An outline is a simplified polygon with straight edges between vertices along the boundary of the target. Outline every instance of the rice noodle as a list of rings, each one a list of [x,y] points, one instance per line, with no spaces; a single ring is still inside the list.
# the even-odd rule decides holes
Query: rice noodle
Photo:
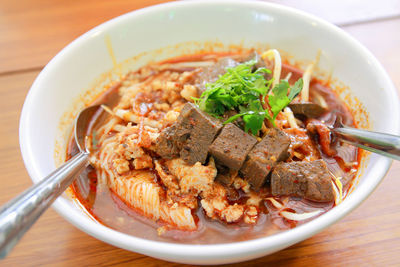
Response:
[[[300,153],[296,151],[293,151],[293,155],[299,159],[303,160],[305,157],[305,155]]]
[[[295,120],[298,126],[300,123],[300,126],[303,122],[299,119],[295,117]]]
[[[274,61],[274,66],[273,77],[272,88],[281,81],[280,80],[282,66],[280,53],[275,49],[271,49],[266,51],[261,55],[262,59],[263,59],[267,58],[271,60],[273,57]]]
[[[340,177],[335,177],[335,178],[332,182],[331,180],[335,193],[335,205],[337,205],[341,203],[343,199],[343,186],[340,180],[342,178]]]
[[[296,120],[292,111],[289,107],[285,107],[284,112],[284,114],[287,119],[290,126],[290,128],[298,128],[298,126]]]
[[[309,87],[311,79],[311,76],[315,66],[318,64],[320,57],[321,51],[319,50],[316,58],[307,68],[303,75],[303,87],[301,93],[301,100],[304,102],[308,102],[309,100]]]
[[[112,117],[109,121],[100,127],[97,131],[99,133],[98,136],[99,136],[98,141],[100,143],[104,141],[107,137],[107,134],[113,129],[116,124],[117,126],[117,124],[120,119],[115,117]]]
[[[287,211],[281,211],[280,214],[283,217],[289,220],[298,221],[309,219],[318,215],[324,211],[322,210],[315,210],[317,211],[302,213],[295,213]]]
[[[264,135],[268,130],[268,129],[263,121],[261,130]]]
[[[275,199],[271,197],[265,199],[268,200],[272,203],[275,208],[280,209],[284,208],[284,207],[280,202]]]
[[[118,144],[114,135],[113,137],[105,139],[102,143],[103,148],[100,152],[98,156],[98,160],[96,161],[92,159],[91,161],[94,165],[95,166],[99,165],[98,172],[100,172],[100,175],[98,175],[98,180],[99,184],[107,185],[107,179],[114,179],[116,175],[113,168],[109,168],[108,163],[111,162],[115,155],[114,151],[116,151]]]
[[[284,79],[284,80],[289,81],[292,75],[292,72],[289,72]]]
[[[101,108],[108,113],[113,116],[115,116],[115,113],[107,106],[103,104],[102,103]]]
[[[118,124],[114,126],[113,129],[114,130],[118,132],[122,132],[122,131],[126,130],[126,126],[120,125],[122,124]]]
[[[323,210],[321,209],[310,212],[300,213],[291,212],[286,210],[284,210],[286,207],[274,198],[273,197],[269,197],[265,199],[268,200],[272,203],[273,206],[279,210],[279,215],[286,219],[294,221],[299,221],[306,220],[308,219],[316,216],[323,212]]]
[[[325,100],[324,97],[317,92],[314,92],[314,97],[317,101],[320,106],[326,109],[328,108],[328,105]]]

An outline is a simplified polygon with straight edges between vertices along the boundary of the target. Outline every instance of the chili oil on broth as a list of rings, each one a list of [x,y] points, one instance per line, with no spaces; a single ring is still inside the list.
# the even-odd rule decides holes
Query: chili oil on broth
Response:
[[[195,216],[198,221],[198,230],[194,231],[169,230],[160,236],[155,229],[163,225],[155,222],[143,216],[140,211],[129,206],[105,185],[98,182],[98,178],[93,167],[89,166],[71,186],[75,197],[96,220],[109,227],[124,233],[147,239],[160,241],[199,244],[222,243],[241,241],[263,237],[286,230],[307,222],[311,219],[298,222],[287,220],[279,216],[279,210],[268,200],[262,201],[258,220],[254,226],[241,223],[228,224],[207,218],[204,213],[199,202]],[[347,125],[355,125],[355,121],[347,108],[329,87],[314,79],[310,85],[311,99],[314,91],[324,96],[330,110],[334,110],[342,115]],[[318,203],[294,197],[275,197],[280,203],[284,203],[287,209],[300,213],[318,210],[327,211],[334,206],[334,202],[324,203]],[[237,54],[222,53],[216,54],[199,54],[169,59],[162,62],[164,64],[183,63],[193,61],[210,61],[222,56],[241,56]],[[345,178],[346,189],[350,185],[355,173],[349,174],[343,170],[339,159],[324,157],[331,172],[340,172]],[[338,142],[334,145],[341,155],[348,161],[360,163],[358,149],[350,146],[343,146]],[[103,97],[94,102],[106,102],[108,98],[118,99],[118,89],[125,84],[127,80],[123,80],[115,85]],[[302,75],[302,71],[287,64],[283,64],[283,75],[291,71],[293,80]],[[73,156],[77,151],[73,138],[71,138],[67,150],[67,159]],[[334,113],[326,113],[323,119],[328,122],[333,120]],[[157,101],[157,96],[153,96],[151,101]],[[266,190],[266,196],[270,197],[268,190]],[[185,68],[182,69],[187,71],[191,67]],[[165,68],[164,72],[172,69]],[[128,74],[125,79],[130,79]],[[240,191],[235,193],[240,195]],[[154,173],[153,169],[149,170]]]

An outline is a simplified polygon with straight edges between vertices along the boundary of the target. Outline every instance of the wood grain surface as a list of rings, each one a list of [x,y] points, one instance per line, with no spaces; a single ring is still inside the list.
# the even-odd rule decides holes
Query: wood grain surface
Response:
[[[96,25],[126,12],[165,1],[151,0],[112,1],[102,0],[62,0],[56,1],[48,0],[28,1],[1,0],[0,5],[0,103],[2,109],[0,116],[0,204],[4,203],[32,184],[24,167],[19,149],[18,136],[18,122],[24,99],[33,81],[43,67],[57,52],[74,39]],[[266,257],[239,264],[237,266],[267,265],[276,266],[400,266],[400,162],[394,162],[386,177],[379,187],[363,204],[344,219],[317,235],[291,247]],[[123,266],[127,265],[148,266],[174,266],[178,265],[123,250],[99,241],[75,228],[50,209],[39,220],[5,260],[0,261],[0,266]],[[286,0],[278,2],[313,13],[338,24],[372,51],[389,73],[397,88],[400,88],[400,1],[310,1],[305,0],[295,1]]]

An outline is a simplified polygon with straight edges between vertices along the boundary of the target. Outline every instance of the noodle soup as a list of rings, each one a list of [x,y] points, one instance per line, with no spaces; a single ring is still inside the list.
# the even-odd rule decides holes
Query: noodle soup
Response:
[[[98,221],[119,231],[148,239],[198,244],[231,242],[257,238],[295,227],[321,215],[342,201],[346,195],[359,166],[359,152],[357,148],[337,141],[330,134],[329,128],[339,116],[346,125],[356,126],[350,111],[327,84],[311,77],[318,59],[310,65],[305,72],[286,63],[275,49],[262,53],[224,54],[198,54],[176,58],[145,66],[128,74],[97,101],[103,103],[104,117],[96,122],[95,132],[90,136],[91,164],[72,186],[75,196]],[[71,139],[67,154],[69,159],[78,151]]]

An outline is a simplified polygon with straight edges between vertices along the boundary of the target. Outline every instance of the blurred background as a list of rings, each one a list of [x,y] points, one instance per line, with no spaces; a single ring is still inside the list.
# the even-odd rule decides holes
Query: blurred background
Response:
[[[32,83],[43,67],[65,46],[76,38],[97,25],[110,19],[133,10],[165,2],[160,0],[88,0],[84,1],[72,0],[0,0],[0,105],[2,109],[0,116],[0,204],[3,204],[32,184],[25,170],[19,150],[18,135],[18,122],[24,99]],[[400,163],[395,161],[384,181],[368,200],[343,220],[321,233],[292,247],[266,257],[237,265],[310,266],[315,265],[356,266],[363,265],[400,266],[400,201],[397,197],[400,186]],[[49,210],[24,237],[7,259],[0,261],[0,266],[30,266],[49,265],[53,266],[120,265],[172,266],[176,264],[161,261],[113,247],[95,239],[76,229],[53,211]],[[302,10],[320,17],[335,24],[364,44],[380,61],[391,77],[396,87],[400,89],[400,0],[327,0],[323,1],[311,0],[274,0],[269,1]]]

